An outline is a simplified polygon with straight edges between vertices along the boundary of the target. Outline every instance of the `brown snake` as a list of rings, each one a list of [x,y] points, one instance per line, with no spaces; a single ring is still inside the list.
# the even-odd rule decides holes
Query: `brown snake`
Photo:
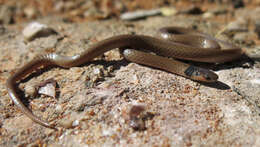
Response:
[[[242,49],[231,44],[214,38],[206,34],[190,29],[178,27],[168,27],[160,29],[160,35],[162,39],[141,35],[121,35],[112,37],[99,42],[93,45],[81,54],[73,56],[63,56],[53,53],[39,56],[25,65],[8,78],[6,85],[10,97],[16,106],[33,121],[49,128],[56,128],[53,126],[34,115],[22,102],[17,93],[17,83],[40,67],[46,67],[50,65],[54,65],[66,68],[77,66],[90,61],[108,51],[116,48],[120,48],[124,58],[132,62],[150,66],[174,73],[197,81],[208,82],[213,82],[217,81],[218,77],[216,74],[206,69],[197,67],[175,60],[169,58],[173,58],[196,61],[214,63],[221,63],[230,61],[239,58],[243,53]],[[154,54],[144,52],[144,49],[154,53]]]

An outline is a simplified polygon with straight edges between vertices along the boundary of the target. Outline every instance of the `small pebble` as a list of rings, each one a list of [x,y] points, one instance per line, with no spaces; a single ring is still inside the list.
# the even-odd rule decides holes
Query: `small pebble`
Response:
[[[165,16],[169,16],[174,15],[178,13],[178,10],[174,8],[170,8],[168,7],[166,8],[167,7],[161,9],[161,11],[162,15]]]
[[[248,31],[247,24],[248,26],[248,22],[247,21],[243,19],[238,19],[240,20],[234,21],[230,23],[226,26],[225,31],[225,32],[229,33],[227,32],[246,32]]]
[[[58,113],[59,113],[63,112],[62,106],[61,105],[57,105],[55,109]]]
[[[145,110],[145,105],[141,104],[135,104],[137,105],[133,105],[131,108],[129,113],[130,117],[136,117],[140,114]]]
[[[54,6],[54,10],[56,11],[60,11],[64,10],[65,4],[64,3],[66,2],[62,1],[57,1],[55,5]]]
[[[144,120],[143,120],[140,118],[133,117],[130,121],[129,126],[130,124],[130,128],[131,127],[135,130],[145,130],[146,129]]]
[[[129,118],[130,118],[129,122],[129,126],[133,128],[135,130],[145,130],[146,128],[145,124],[145,120],[142,118],[144,117],[143,112],[145,111],[146,107],[145,105],[141,104],[134,104],[136,105],[132,105],[129,112]]]
[[[35,86],[35,85],[30,84],[26,84],[24,88],[26,95],[27,97],[27,95],[30,96],[35,96],[37,93]]]
[[[1,4],[0,7],[0,24],[8,24],[12,23],[14,14],[15,12],[13,8],[7,5]]]
[[[251,80],[249,81],[253,84],[257,84],[260,85],[260,78],[258,78],[256,79]]]
[[[97,75],[102,75],[102,72],[100,68],[94,68],[93,71],[94,74]]]
[[[37,10],[33,7],[28,7],[24,9],[24,14],[25,12],[26,17],[32,19],[32,18],[36,18],[37,14],[38,16]]]
[[[140,81],[137,75],[136,74],[132,75],[132,76],[131,80],[132,78],[131,83],[137,84],[141,82]]]
[[[59,123],[59,125],[67,129],[73,128],[73,123],[74,121],[70,119],[63,119],[65,120],[61,120]]]
[[[214,14],[211,12],[207,12],[203,14],[202,17],[205,18],[205,19],[214,17]]]
[[[38,94],[42,94],[53,97],[54,98],[56,98],[56,81],[52,80],[54,79],[51,79],[47,80],[44,82],[40,84],[39,83],[38,90]]]
[[[75,120],[74,122],[73,120],[72,126],[75,127],[79,125],[79,120]]]
[[[244,32],[238,32],[240,33],[235,33],[234,37],[232,38],[236,41],[235,42],[242,44],[244,44],[248,46],[251,46],[255,44],[253,37],[256,36],[252,33]]]
[[[124,13],[119,17],[123,20],[135,20],[144,18],[150,16],[158,15],[161,14],[161,10],[159,9],[155,9],[153,10],[142,10],[131,12]]]
[[[246,51],[246,55],[252,59],[258,61],[260,61],[260,46],[257,46],[252,48],[248,48],[244,51]]]
[[[57,34],[55,30],[51,28],[44,24],[41,24],[37,22],[33,22],[31,23],[24,28],[23,33],[22,31],[25,41],[31,41],[37,38],[42,37],[46,37],[53,34]]]
[[[241,32],[243,33],[238,33],[234,35],[233,39],[241,42],[247,39],[248,33],[244,32],[245,33]]]

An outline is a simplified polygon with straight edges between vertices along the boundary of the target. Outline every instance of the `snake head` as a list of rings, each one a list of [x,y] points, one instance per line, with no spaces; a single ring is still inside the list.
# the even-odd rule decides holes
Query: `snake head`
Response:
[[[210,83],[215,82],[218,80],[218,75],[217,75],[213,72],[209,70],[206,69],[193,66],[189,66],[185,71],[184,73],[190,78],[194,80],[199,81]]]

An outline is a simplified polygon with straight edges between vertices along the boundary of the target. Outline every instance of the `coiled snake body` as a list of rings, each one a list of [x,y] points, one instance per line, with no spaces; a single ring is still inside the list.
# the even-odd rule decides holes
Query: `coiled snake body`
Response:
[[[55,65],[66,68],[77,66],[90,61],[94,58],[99,56],[106,52],[115,48],[120,48],[125,59],[129,60],[129,61],[157,68],[171,72],[197,81],[208,82],[213,82],[217,81],[218,77],[216,74],[206,69],[197,67],[175,60],[169,58],[173,58],[196,61],[202,62],[219,63],[227,62],[239,58],[243,53],[242,49],[231,44],[214,38],[206,34],[190,29],[178,27],[168,27],[160,29],[161,39],[153,37],[141,35],[120,35],[106,39],[95,44],[82,53],[78,55],[67,57],[69,56],[62,56],[54,53],[39,56],[16,71],[16,73],[9,77],[6,84],[8,92],[10,97],[18,108],[31,119],[35,122],[49,128],[55,128],[55,127],[37,117],[23,104],[16,91],[16,83],[40,67],[46,67],[50,65]],[[153,52],[154,54],[144,52],[143,49]]]

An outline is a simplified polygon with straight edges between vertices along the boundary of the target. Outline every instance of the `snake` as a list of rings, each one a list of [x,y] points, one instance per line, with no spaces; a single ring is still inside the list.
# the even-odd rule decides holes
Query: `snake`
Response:
[[[39,69],[45,68],[52,65],[57,67],[68,68],[81,65],[89,62],[108,51],[118,48],[125,59],[131,62],[167,71],[190,79],[195,81],[212,83],[218,81],[218,75],[210,70],[185,63],[181,60],[189,60],[197,62],[220,63],[229,62],[238,58],[244,53],[242,49],[228,42],[217,39],[205,33],[189,28],[170,26],[172,27],[164,27],[160,29],[158,35],[155,37],[146,35],[132,34],[117,35],[98,42],[92,45],[83,52],[73,56],[65,56],[54,53],[39,55],[20,68],[12,75],[7,80],[6,85],[9,96],[18,109],[33,121],[45,127],[56,129],[56,127],[48,122],[33,114],[31,110],[27,108],[18,94],[17,86],[21,80]]]

